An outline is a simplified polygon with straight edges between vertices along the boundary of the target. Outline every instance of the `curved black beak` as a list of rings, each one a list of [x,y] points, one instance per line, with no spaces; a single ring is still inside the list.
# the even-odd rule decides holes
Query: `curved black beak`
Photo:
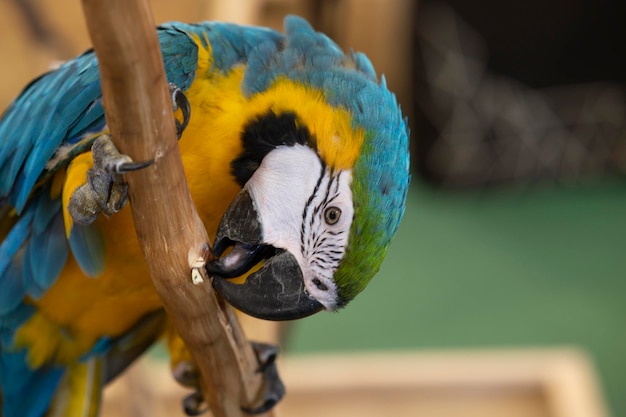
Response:
[[[207,272],[213,276],[213,286],[217,292],[236,308],[254,317],[269,320],[290,320],[302,318],[313,314],[323,309],[323,305],[309,296],[305,289],[302,272],[296,258],[287,251],[262,243],[262,225],[250,194],[244,188],[233,202],[222,219],[217,235],[213,252],[219,257],[227,248],[232,246],[232,250],[225,255],[212,261],[207,264]],[[264,262],[259,270],[250,274],[244,283],[236,284],[225,279],[242,275],[261,262]]]

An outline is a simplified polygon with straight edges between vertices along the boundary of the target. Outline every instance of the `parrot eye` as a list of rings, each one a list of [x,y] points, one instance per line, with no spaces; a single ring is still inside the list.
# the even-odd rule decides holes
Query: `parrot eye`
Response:
[[[328,208],[327,208],[324,213],[325,222],[329,225],[333,225],[337,223],[338,222],[341,215],[341,210],[338,208],[333,206]]]

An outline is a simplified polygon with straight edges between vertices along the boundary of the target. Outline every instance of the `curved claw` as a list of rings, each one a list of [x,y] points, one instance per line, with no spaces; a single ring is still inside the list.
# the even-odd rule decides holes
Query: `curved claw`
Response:
[[[128,197],[128,187],[122,174],[145,168],[154,162],[153,161],[135,162],[127,155],[120,153],[113,143],[110,134],[101,134],[93,143],[91,149],[93,160],[93,166],[87,173],[87,182],[75,189],[70,198],[68,206],[68,211],[74,222],[83,226],[93,223],[100,213],[111,215],[121,210],[126,204]]]
[[[92,148],[92,152],[94,163],[94,169],[103,171],[109,174],[120,174],[144,168],[153,163],[153,161],[134,162],[128,155],[120,153],[113,143],[110,135],[104,134],[94,141]]]
[[[261,404],[255,407],[246,407],[242,406],[241,410],[248,414],[259,414],[264,413],[272,409],[285,395],[285,387],[279,375],[276,362],[277,357],[280,349],[276,345],[254,342],[250,342],[255,354],[259,367],[257,372],[263,373],[263,392],[261,398]],[[209,408],[200,389],[199,376],[197,370],[193,364],[186,362],[182,362],[174,369],[174,376],[177,381],[186,386],[193,387],[197,390],[183,399],[182,403],[185,414],[189,416],[197,416],[206,412]]]
[[[171,98],[173,105],[174,111],[180,109],[182,113],[183,117],[182,123],[177,120],[176,121],[177,137],[180,139],[184,130],[187,126],[189,122],[191,109],[189,102],[186,97],[182,90],[175,85],[170,83],[169,87]]]
[[[141,169],[145,168],[149,166],[155,161],[150,160],[149,161],[137,162],[132,161],[130,162],[122,162],[117,164],[112,167],[112,172],[119,174],[121,174]]]
[[[200,387],[200,374],[194,362],[182,361],[177,365],[173,371],[173,376],[177,382],[184,386],[193,388],[196,390],[183,399],[182,404],[185,414],[189,416],[196,416],[202,414],[208,410],[208,405],[205,401]]]
[[[202,414],[209,410],[208,404],[204,400],[202,393],[197,391],[184,398],[182,402],[184,411],[186,415],[191,416],[197,416]]]
[[[259,414],[264,413],[270,410],[282,399],[285,394],[285,387],[280,378],[276,364],[276,360],[279,350],[277,346],[269,344],[254,342],[250,342],[253,348],[257,357],[260,367],[259,371],[263,373],[264,381],[264,387],[263,402],[259,407],[251,408],[241,407],[242,411],[251,414]]]
[[[187,387],[198,388],[200,385],[200,375],[198,370],[194,363],[187,361],[182,361],[177,364],[172,373],[175,380],[180,384]]]

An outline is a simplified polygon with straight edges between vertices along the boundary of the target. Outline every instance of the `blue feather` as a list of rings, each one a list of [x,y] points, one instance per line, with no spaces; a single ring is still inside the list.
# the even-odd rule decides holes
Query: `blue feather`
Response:
[[[19,218],[0,246],[0,288],[2,292],[0,299],[0,317],[15,308],[25,294],[38,298],[44,293],[56,279],[67,259],[68,251],[61,212],[61,205],[59,200],[51,200],[46,191],[33,198],[31,204]]]
[[[31,238],[29,246],[28,255],[31,269],[33,273],[35,282],[41,288],[48,289],[54,282],[59,275],[64,266],[68,256],[68,244],[65,235],[63,216],[59,213],[43,232]]]
[[[3,160],[1,165],[0,163],[0,191],[1,195],[8,195],[12,188],[17,174],[22,165],[23,161],[20,157],[21,155],[16,154],[15,152],[11,152],[7,151],[7,156]]]
[[[30,318],[35,312],[35,307],[30,304],[23,303],[18,307],[14,309],[9,313],[2,315],[2,320],[0,320],[0,347],[5,346],[11,346],[13,343],[14,331]]]
[[[34,215],[34,210],[29,210],[20,217],[0,245],[0,277],[2,277],[11,260],[22,246],[30,233],[30,224]]]
[[[354,50],[351,54],[352,59],[354,62],[357,70],[367,75],[371,80],[376,81],[377,79],[377,75],[374,66],[366,55],[360,52],[354,52]],[[386,88],[386,84],[383,75],[381,82],[381,87]]]
[[[102,100],[98,99],[90,105],[88,109],[84,112],[82,117],[78,119],[76,124],[72,126],[68,132],[68,137],[73,138],[67,142],[70,143],[75,143],[82,139],[84,135],[89,134],[89,132],[100,132],[104,127],[106,123],[104,115],[104,110],[102,104]]]
[[[22,276],[22,270],[21,266],[22,260],[21,256],[15,255],[2,273],[2,279],[0,279],[0,316],[4,322],[4,315],[5,315],[15,309],[21,302],[26,293]]]
[[[21,277],[22,283],[27,294],[36,299],[40,298],[46,292],[47,288],[42,288],[36,280],[29,252],[28,247],[22,249],[20,254],[21,261],[19,265],[18,265]]]
[[[23,349],[16,352],[8,351],[3,348],[0,354],[0,387],[2,387],[3,396],[2,409],[0,415],[9,416],[40,417],[44,415],[55,393],[56,388],[64,373],[64,369],[60,367],[47,366],[34,370],[30,369],[27,364],[27,351]]]
[[[75,225],[72,229],[70,235],[69,244],[75,259],[83,271],[87,276],[94,277],[98,275],[104,270],[105,244],[100,232],[95,224],[85,226],[81,226]]]
[[[49,225],[53,218],[61,212],[61,199],[58,198],[52,199],[48,193],[42,193],[33,204],[34,208],[34,217],[32,223],[33,233],[36,235],[42,234]]]
[[[7,416],[16,416],[39,417],[43,415],[54,393],[63,371],[60,367],[47,366],[38,370],[31,369],[28,365],[26,349],[15,349],[13,345],[14,332],[31,317],[35,310],[34,306],[27,304],[22,304],[9,313],[1,315],[0,326],[0,389],[3,397],[0,415]]]

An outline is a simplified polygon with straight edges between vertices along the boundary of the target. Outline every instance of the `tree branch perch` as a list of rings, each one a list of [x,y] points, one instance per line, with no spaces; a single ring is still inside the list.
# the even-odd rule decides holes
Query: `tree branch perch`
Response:
[[[191,282],[191,264],[200,259],[206,260],[210,257],[209,238],[190,197],[178,148],[173,114],[158,40],[148,0],[82,0],[89,31],[99,62],[106,117],[111,134],[118,149],[137,161],[155,160],[151,166],[127,175],[131,205],[136,231],[155,286],[174,325],[190,350],[200,370],[204,384],[203,393],[215,417],[243,416],[240,406],[253,407],[259,399],[263,383],[255,355],[245,337],[232,309],[217,298],[209,279],[196,286]]]

